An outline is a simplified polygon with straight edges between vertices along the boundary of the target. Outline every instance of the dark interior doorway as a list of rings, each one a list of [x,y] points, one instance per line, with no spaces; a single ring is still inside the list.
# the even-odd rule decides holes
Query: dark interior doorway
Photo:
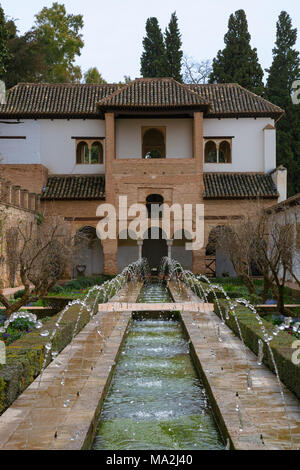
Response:
[[[162,258],[167,256],[168,252],[167,244],[166,239],[163,238],[163,233],[161,228],[150,228],[148,231],[148,239],[144,239],[142,251],[142,257],[147,258],[150,268],[158,268],[160,264]]]

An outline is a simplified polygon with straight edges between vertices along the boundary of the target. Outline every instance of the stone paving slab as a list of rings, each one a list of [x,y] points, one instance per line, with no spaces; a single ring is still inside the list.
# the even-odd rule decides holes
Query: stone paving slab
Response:
[[[116,302],[110,302],[103,304],[99,304],[98,311],[108,312],[121,311],[125,312],[132,311],[198,311],[204,308],[208,308],[210,309],[213,304],[204,304],[188,302],[164,303],[138,303]]]
[[[201,370],[205,382],[213,397],[212,399],[216,413],[221,421],[223,429],[227,432],[234,448],[244,450],[282,450],[295,449],[300,450],[300,401],[281,383],[287,407],[287,414],[283,403],[279,386],[275,375],[263,365],[257,366],[257,358],[248,348],[244,348],[242,343],[227,326],[223,324],[217,315],[206,308],[201,313],[197,311],[191,312],[181,311],[185,327],[190,337],[194,351],[196,362]],[[175,301],[179,298],[179,294],[175,285],[171,282],[169,286]],[[251,370],[252,389],[248,390],[247,383],[247,369]],[[235,410],[238,402],[240,411]],[[238,392],[239,398],[235,397]],[[292,438],[291,443],[290,430]]]

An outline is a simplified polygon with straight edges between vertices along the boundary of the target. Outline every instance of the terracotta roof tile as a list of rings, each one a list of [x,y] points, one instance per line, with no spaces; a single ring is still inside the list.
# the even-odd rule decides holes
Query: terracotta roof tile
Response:
[[[200,95],[185,85],[181,84],[172,78],[147,78],[145,79],[137,79],[99,101],[98,106],[101,108],[143,107],[157,108],[167,107],[182,107],[209,106],[209,102]]]
[[[117,89],[117,85],[106,85],[58,84],[38,84],[20,83],[8,91],[7,101],[6,105],[0,106],[0,114],[7,114],[16,115],[20,114],[24,116],[29,115],[46,116],[51,115],[76,116],[94,116],[98,114],[96,103],[104,97],[112,93]]]
[[[259,115],[274,116],[274,118],[280,117],[284,112],[281,108],[273,104],[261,97],[247,90],[238,84],[236,83],[231,83],[227,84],[205,84],[189,85],[192,90],[197,92],[205,99],[211,103],[211,107],[208,114],[212,117],[220,115],[221,116],[241,114],[248,115],[258,114]]]
[[[103,110],[109,107],[138,108],[194,108],[198,107],[202,109],[206,108],[205,117],[232,116],[267,116],[277,119],[283,114],[283,110],[262,98],[250,92],[237,84],[215,84],[183,85],[172,79],[164,78],[160,79],[138,79],[126,85],[108,84],[99,85],[93,84],[40,84],[20,83],[8,91],[7,105],[0,105],[0,118],[14,118],[38,117],[97,118],[101,117],[101,110],[97,106],[97,102]]]
[[[105,175],[94,175],[92,176],[50,176],[42,193],[41,200],[75,200],[98,199],[105,199]]]
[[[204,199],[210,199],[233,198],[239,199],[256,197],[269,198],[278,198],[278,193],[276,187],[270,175],[261,173],[204,173]],[[70,200],[105,199],[105,175],[82,176],[64,175],[62,176],[50,176],[42,194],[41,200]]]
[[[278,192],[271,176],[263,173],[204,173],[204,186],[205,188],[203,197],[207,199],[234,198],[240,199],[243,198],[252,198],[256,197],[267,198],[278,198]]]

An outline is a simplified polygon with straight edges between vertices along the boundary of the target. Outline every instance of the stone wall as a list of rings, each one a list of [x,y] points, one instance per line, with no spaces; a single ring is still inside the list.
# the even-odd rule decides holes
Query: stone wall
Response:
[[[35,193],[31,193],[27,190],[23,189],[19,186],[11,184],[2,178],[0,181],[0,244],[0,288],[13,287],[20,283],[19,274],[14,275],[7,261],[7,243],[9,230],[20,225],[20,223],[29,222],[36,223],[37,214],[40,208],[40,197]]]

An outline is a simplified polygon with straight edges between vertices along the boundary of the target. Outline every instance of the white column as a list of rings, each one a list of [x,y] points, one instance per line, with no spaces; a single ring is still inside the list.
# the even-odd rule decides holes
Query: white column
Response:
[[[139,240],[137,241],[138,249],[138,259],[141,260],[142,258],[142,252],[143,240]]]
[[[275,127],[270,124],[269,124],[263,129],[264,135],[264,172],[267,173],[271,171],[275,168],[276,168],[276,132]]]
[[[173,244],[173,240],[167,240],[168,252],[168,258],[172,259],[171,258],[172,256],[171,249]]]

